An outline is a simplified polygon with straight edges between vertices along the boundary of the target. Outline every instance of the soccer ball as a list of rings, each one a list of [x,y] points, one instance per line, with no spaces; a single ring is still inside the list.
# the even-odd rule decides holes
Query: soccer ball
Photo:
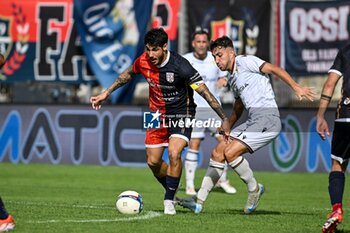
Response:
[[[143,201],[142,197],[138,192],[129,190],[121,193],[118,197],[116,201],[116,207],[119,212],[123,214],[139,214],[143,209]]]

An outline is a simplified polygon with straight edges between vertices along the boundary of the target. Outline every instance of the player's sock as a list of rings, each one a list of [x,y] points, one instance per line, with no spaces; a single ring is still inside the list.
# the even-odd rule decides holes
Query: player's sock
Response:
[[[166,182],[166,176],[160,177],[155,176],[158,181],[164,188],[166,191],[166,185],[167,187]]]
[[[3,202],[0,196],[0,219],[6,219],[8,216],[8,214],[6,210]]]
[[[188,149],[185,159],[185,165],[186,183],[186,187],[189,187],[194,188],[194,184],[195,172],[197,168],[198,160],[198,151],[196,150]]]
[[[210,158],[209,166],[206,173],[205,177],[203,179],[200,190],[198,191],[197,198],[199,202],[204,202],[207,198],[209,193],[218,181],[222,175],[224,168],[225,164],[217,162],[211,159]]]
[[[233,169],[247,185],[249,193],[250,192],[255,192],[258,186],[256,179],[255,180],[253,172],[251,169],[247,160],[243,159],[245,158],[241,156],[228,164],[233,168]]]
[[[329,186],[328,188],[332,206],[336,204],[341,204],[342,202],[343,197],[345,180],[345,176],[343,172],[335,171],[329,173]]]
[[[219,180],[219,182],[223,182],[227,180],[227,174],[228,166],[226,162],[225,163],[224,169],[222,175]]]
[[[175,195],[177,191],[178,185],[179,187],[180,177],[176,177],[168,176],[167,174],[166,179],[166,190],[164,200],[174,200]]]

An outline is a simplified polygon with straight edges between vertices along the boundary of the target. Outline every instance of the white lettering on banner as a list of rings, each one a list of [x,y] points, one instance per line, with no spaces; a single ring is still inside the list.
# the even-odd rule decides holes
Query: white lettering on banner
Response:
[[[109,69],[110,69],[111,65],[110,63],[116,61],[117,57],[113,54],[114,52],[121,49],[122,47],[122,45],[117,40],[117,42],[106,48],[98,52],[94,51],[92,54],[97,63],[101,69],[105,71]],[[103,60],[104,58],[108,60],[105,63]]]
[[[338,52],[338,49],[334,48],[335,49],[319,49],[318,52],[319,59],[326,60],[333,60],[336,56]]]
[[[326,73],[332,65],[334,63],[331,61],[327,62],[325,61],[322,61],[318,62],[307,62],[306,64],[306,68],[308,72],[322,72]]]
[[[83,17],[84,23],[89,26],[88,28],[89,32],[93,33],[98,37],[104,37],[106,36],[112,38],[113,36],[113,32],[110,28],[106,27],[107,23],[104,18],[109,13],[110,9],[109,4],[105,3],[101,3],[101,4],[94,5],[90,7],[84,12]]]
[[[304,49],[301,51],[302,59],[305,63],[307,72],[327,72],[332,65],[333,61],[337,54],[338,50],[337,48],[332,48],[328,49]]]
[[[338,8],[332,7],[328,8],[323,11],[317,8],[311,8],[308,12],[304,9],[300,8],[295,8],[291,10],[289,15],[290,25],[290,37],[297,42],[303,42],[307,41],[312,42],[318,42],[322,40],[329,42],[340,40],[349,40],[349,34],[347,22],[349,17],[350,7],[348,6],[341,6]]]
[[[317,59],[317,54],[316,50],[307,49],[303,49],[301,54],[302,56],[303,61],[316,61]]]
[[[117,63],[114,64],[113,69],[115,71],[118,73],[121,73],[127,69],[132,64],[132,60],[130,56],[126,54],[120,54],[118,57]]]

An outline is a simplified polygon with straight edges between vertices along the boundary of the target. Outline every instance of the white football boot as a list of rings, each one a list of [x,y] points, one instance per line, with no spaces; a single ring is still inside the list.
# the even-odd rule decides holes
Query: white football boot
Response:
[[[262,184],[258,184],[258,190],[255,192],[248,192],[248,199],[244,209],[244,212],[247,214],[249,214],[255,211],[259,203],[259,201],[265,190],[264,186]]]
[[[175,202],[171,200],[164,200],[164,214],[169,215],[174,215],[176,214],[176,210],[175,208],[176,202]]]

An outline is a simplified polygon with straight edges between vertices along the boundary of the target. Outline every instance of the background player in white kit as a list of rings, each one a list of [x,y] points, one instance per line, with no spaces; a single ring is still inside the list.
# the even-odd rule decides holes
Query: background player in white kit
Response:
[[[211,52],[208,51],[210,38],[207,30],[199,29],[192,34],[192,42],[193,52],[188,53],[183,56],[188,60],[195,69],[199,72],[208,88],[217,100],[220,101],[218,94],[218,88],[222,87],[227,85],[227,79],[228,73],[220,70],[216,65]],[[191,135],[191,139],[189,145],[185,158],[186,191],[186,195],[196,195],[194,183],[195,173],[197,168],[199,151],[201,142],[205,137],[205,127],[194,127]],[[194,100],[197,106],[195,119],[198,120],[205,121],[209,119],[214,119],[220,121],[220,119],[214,111],[210,107],[206,101],[198,94],[194,92]],[[216,185],[221,188],[227,193],[233,194],[236,193],[236,189],[232,186],[231,186],[227,177],[227,167],[226,164],[223,168],[223,173]],[[213,127],[208,129],[215,135],[219,143],[224,140],[222,135],[216,133],[217,128]]]
[[[285,70],[251,55],[244,56],[240,55],[236,57],[233,44],[230,38],[223,36],[212,42],[210,47],[213,56],[218,67],[222,70],[230,72],[229,85],[234,94],[236,100],[233,107],[233,111],[229,119],[231,129],[241,115],[245,108],[248,112],[247,120],[242,124],[234,128],[231,132],[231,139],[228,143],[224,142],[219,143],[213,151],[211,160],[206,174],[203,179],[201,187],[194,199],[184,199],[180,200],[180,204],[186,208],[190,209],[196,213],[200,213],[204,202],[207,198],[209,193],[221,175],[222,170],[217,168],[223,166],[225,160],[239,176],[244,183],[246,183],[248,191],[248,199],[244,208],[244,212],[248,214],[253,212],[257,207],[261,196],[264,192],[264,186],[257,182],[247,160],[242,155],[247,152],[252,153],[271,142],[279,133],[281,129],[281,125],[279,113],[270,81],[267,74],[272,74],[280,78],[292,88],[296,95],[300,100],[304,97],[312,101],[315,95],[314,91],[310,88],[299,86]]]

